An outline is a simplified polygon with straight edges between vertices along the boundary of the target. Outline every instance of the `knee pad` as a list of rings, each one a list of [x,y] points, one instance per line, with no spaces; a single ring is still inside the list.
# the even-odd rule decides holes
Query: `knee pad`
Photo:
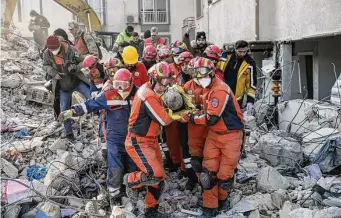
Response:
[[[199,178],[201,185],[204,190],[209,190],[213,188],[217,183],[217,179],[213,178],[214,177],[216,173],[214,172],[208,171],[205,167],[200,175],[200,178]]]
[[[191,157],[191,163],[192,167],[196,173],[201,173],[202,171],[202,164],[203,158],[201,157],[200,157],[195,156]]]
[[[220,187],[225,190],[231,190],[234,186],[234,176],[231,177],[231,178],[224,180],[220,180],[219,178],[219,187]]]

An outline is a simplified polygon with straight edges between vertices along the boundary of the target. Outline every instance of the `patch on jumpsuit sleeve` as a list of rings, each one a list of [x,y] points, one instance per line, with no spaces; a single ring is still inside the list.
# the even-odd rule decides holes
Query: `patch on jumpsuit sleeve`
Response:
[[[219,104],[219,100],[216,98],[212,98],[211,103],[211,104],[213,108],[217,108]]]

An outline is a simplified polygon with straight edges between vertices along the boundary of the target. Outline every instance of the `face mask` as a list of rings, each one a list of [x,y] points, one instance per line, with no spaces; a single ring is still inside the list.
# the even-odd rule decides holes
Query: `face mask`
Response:
[[[118,94],[124,99],[125,99],[129,96],[130,92],[126,92],[123,90],[118,90]]]
[[[174,61],[177,65],[179,57],[177,56],[172,57],[174,58]]]
[[[53,55],[58,55],[58,54],[60,50],[60,46],[57,50],[51,51]]]
[[[200,85],[200,83],[198,79],[196,78],[194,78],[193,81],[198,85]]]
[[[35,16],[30,19],[33,20],[33,21],[37,19],[36,18]]]
[[[198,80],[200,81],[199,82],[202,87],[205,88],[209,86],[211,82],[211,78],[202,78]]]

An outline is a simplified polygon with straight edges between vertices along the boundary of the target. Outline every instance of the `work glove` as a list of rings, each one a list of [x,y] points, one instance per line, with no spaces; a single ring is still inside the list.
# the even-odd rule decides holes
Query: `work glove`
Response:
[[[248,102],[246,106],[247,115],[252,115],[253,105],[253,103]]]
[[[100,92],[98,91],[95,91],[91,92],[91,98],[96,98]]]
[[[68,110],[61,112],[59,116],[58,115],[58,119],[60,122],[70,119],[73,115],[74,114],[72,109],[71,109],[69,110]]]

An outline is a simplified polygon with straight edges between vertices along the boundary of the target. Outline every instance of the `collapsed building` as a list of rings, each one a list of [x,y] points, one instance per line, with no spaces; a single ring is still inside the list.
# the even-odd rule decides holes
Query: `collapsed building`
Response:
[[[51,94],[42,86],[45,82],[41,59],[38,52],[30,42],[14,34],[8,42],[1,38],[1,151],[2,217],[38,217],[42,212],[51,217],[110,217],[137,217],[144,213],[143,192],[140,197],[137,203],[128,198],[123,198],[123,206],[111,209],[105,193],[105,162],[100,153],[100,147],[97,142],[97,134],[98,118],[90,115],[74,120],[74,126],[76,134],[76,141],[72,143],[59,137],[63,127],[54,119],[51,107],[52,99]],[[246,142],[247,157],[240,160],[238,171],[235,176],[235,185],[230,197],[231,209],[222,213],[216,217],[337,217],[341,212],[341,177],[340,107],[337,105],[338,79],[330,92],[333,97],[328,99],[331,103],[309,98],[309,92],[299,99],[295,99],[294,83],[298,81],[291,76],[289,81],[285,81],[288,76],[283,77],[285,63],[281,61],[277,68],[273,58],[265,59],[262,69],[259,101],[255,104],[253,116],[246,116],[248,136]],[[194,217],[201,214],[200,207],[202,203],[201,187],[197,186],[193,191],[185,190],[186,178],[178,178],[176,173],[168,173],[160,207],[161,212],[171,213],[173,217]],[[83,101],[83,97],[76,94],[72,97],[74,103]],[[289,64],[291,71],[301,69]],[[278,60],[286,60],[278,51]]]

